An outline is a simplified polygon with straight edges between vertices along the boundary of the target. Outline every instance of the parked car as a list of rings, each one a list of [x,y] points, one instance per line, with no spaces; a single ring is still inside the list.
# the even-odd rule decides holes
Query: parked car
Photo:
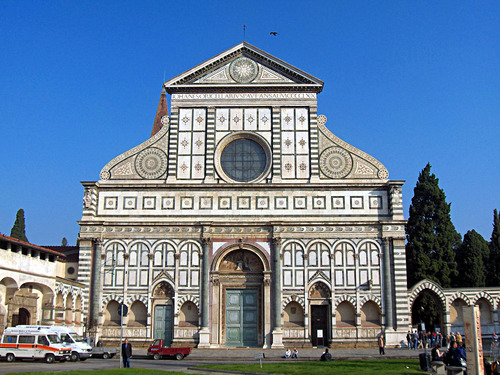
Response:
[[[106,359],[113,358],[119,351],[119,349],[115,347],[93,347],[92,350],[92,357],[95,358],[99,358]]]
[[[156,360],[166,357],[172,357],[178,360],[182,360],[185,357],[191,353],[191,347],[180,347],[176,348],[166,347],[163,339],[157,339],[149,346],[147,353],[148,357],[153,358]]]

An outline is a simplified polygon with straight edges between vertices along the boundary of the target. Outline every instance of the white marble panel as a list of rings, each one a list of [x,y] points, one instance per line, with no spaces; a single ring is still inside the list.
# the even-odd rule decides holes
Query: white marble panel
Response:
[[[296,273],[296,285],[299,286],[303,286],[304,284],[304,272],[301,270],[297,270]]]
[[[263,109],[259,109],[258,126],[259,130],[268,131],[272,130],[272,119],[271,110],[268,108],[261,108]]]
[[[284,155],[282,158],[282,177],[285,179],[294,179],[295,177],[295,157],[292,155]]]
[[[309,115],[308,110],[305,108],[297,108],[296,111],[296,118],[295,125],[297,130],[309,130],[309,119],[308,121]]]
[[[372,270],[372,279],[373,285],[380,285],[380,274],[379,270]]]
[[[132,269],[128,271],[128,285],[131,286],[136,286],[137,284],[137,270],[133,269]]]
[[[148,284],[148,271],[146,270],[141,270],[140,273],[140,286],[147,286]]]
[[[367,282],[368,280],[368,270],[364,269],[363,269],[359,271],[360,273],[360,284],[363,284]]]
[[[230,130],[234,131],[243,130],[243,122],[244,124],[243,117],[243,109],[235,108],[230,110]]]
[[[196,251],[192,253],[191,265],[194,266],[199,266],[199,253]]]
[[[104,281],[104,285],[108,286],[112,284],[112,274],[110,272],[106,272],[105,274]]]
[[[286,266],[290,266],[292,265],[291,258],[291,253],[290,251],[286,251],[284,252],[283,261],[283,265]]]
[[[188,264],[188,255],[186,251],[182,251],[180,254],[180,265],[183,266],[187,266]]]
[[[169,266],[174,266],[175,264],[175,259],[174,252],[172,251],[167,253],[167,258],[166,265]]]
[[[371,264],[374,265],[378,265],[379,263],[379,256],[378,251],[374,250],[376,251],[371,251]]]
[[[214,253],[221,247],[226,243],[224,242],[213,242],[213,246],[212,247],[213,253]]]
[[[192,156],[192,178],[195,179],[199,179],[204,178],[205,174],[205,157],[203,156]]]
[[[284,278],[284,282],[283,280],[284,286],[291,286],[292,284],[292,271],[290,270],[284,270],[283,274]]]
[[[310,174],[310,170],[309,157],[308,155],[299,155],[296,157],[297,169],[297,178],[301,179],[308,178],[309,178]]]
[[[229,128],[229,109],[227,108],[218,108],[216,111],[216,130],[219,131],[227,131]]]
[[[190,179],[191,165],[191,157],[189,156],[178,156],[177,175],[178,178],[183,179]]]
[[[180,108],[179,111],[179,131],[191,131],[192,129],[192,109],[186,108]]]
[[[122,270],[116,270],[116,276],[115,285],[123,285],[124,280],[123,275],[124,275],[124,271]]]
[[[287,130],[291,130],[291,131],[295,130],[294,127],[294,109],[292,108],[282,108],[281,111],[281,129],[286,131]]]
[[[322,251],[321,256],[321,262],[322,266],[329,266],[330,262],[330,253],[327,251]]]
[[[366,251],[363,250],[359,252],[359,265],[362,266],[366,266],[367,264],[367,255]]]
[[[246,110],[245,108],[244,119],[244,130],[249,131],[253,131],[257,130],[258,118],[257,109],[253,108],[247,108]]]
[[[354,286],[355,284],[355,270],[347,270],[347,285],[350,286]]]
[[[178,139],[178,154],[181,155],[190,155],[192,152],[192,133],[190,132],[179,132]]]
[[[270,253],[270,246],[268,242],[257,242],[257,244],[261,246],[269,255]]]
[[[195,155],[204,155],[205,153],[205,132],[194,132],[193,135],[192,149],[192,153]]]
[[[296,132],[295,136],[296,138],[296,153],[304,155],[304,154],[308,155],[310,146],[309,145],[309,134],[306,132]]]
[[[199,284],[199,271],[195,270],[194,270],[192,271],[191,272],[191,286],[198,286]]]
[[[179,273],[179,285],[183,286],[187,286],[187,271],[185,270],[181,270]]]
[[[193,130],[196,131],[204,131],[206,127],[206,112],[205,108],[195,108],[194,110],[193,123]]]
[[[287,131],[289,132],[282,132],[281,138],[281,142],[282,154],[295,154],[295,133],[293,132]]]
[[[335,265],[338,266],[342,266],[343,264],[343,259],[342,252],[340,251],[336,251],[335,254]]]
[[[343,286],[344,284],[343,275],[343,271],[341,270],[335,270],[335,285],[338,286]]]
[[[348,251],[347,254],[347,265],[354,265],[354,251]]]

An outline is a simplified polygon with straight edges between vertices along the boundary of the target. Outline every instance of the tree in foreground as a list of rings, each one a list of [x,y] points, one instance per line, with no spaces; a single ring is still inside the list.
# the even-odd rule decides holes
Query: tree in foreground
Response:
[[[500,286],[500,216],[496,208],[494,211],[493,225],[493,229],[489,246],[489,260],[486,266],[487,274],[487,286]]]
[[[464,287],[482,287],[486,286],[486,281],[487,277],[485,265],[487,264],[489,256],[489,251],[488,242],[478,233],[474,230],[470,230],[464,236],[463,241],[456,254],[457,266],[460,276],[457,283],[454,285]]]
[[[25,223],[24,210],[20,208],[17,212],[15,222],[11,230],[10,236],[17,239],[27,242],[28,242],[25,231]]]
[[[407,241],[406,250],[408,283],[409,287],[423,279],[429,279],[438,283],[443,287],[451,287],[456,281],[458,274],[455,261],[455,253],[461,242],[461,237],[455,229],[450,216],[450,204],[446,203],[446,197],[444,192],[439,186],[439,181],[434,174],[430,173],[431,165],[427,164],[420,174],[415,189],[409,211],[409,217],[407,225]]]

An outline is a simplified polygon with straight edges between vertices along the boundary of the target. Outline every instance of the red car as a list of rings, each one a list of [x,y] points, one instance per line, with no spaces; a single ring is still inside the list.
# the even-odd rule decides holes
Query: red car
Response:
[[[163,339],[157,339],[149,346],[147,353],[148,357],[152,357],[156,360],[166,357],[174,357],[178,360],[181,360],[185,357],[190,354],[192,347],[181,347],[175,348],[165,347]]]

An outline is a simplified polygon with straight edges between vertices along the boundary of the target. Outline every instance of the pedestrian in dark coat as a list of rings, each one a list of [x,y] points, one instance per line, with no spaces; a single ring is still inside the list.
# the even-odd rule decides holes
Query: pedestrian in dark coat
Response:
[[[129,342],[128,344],[128,339],[125,339],[125,341],[122,345],[122,349],[121,347],[122,353],[123,367],[126,368],[130,368],[130,358],[132,358],[132,346]]]

